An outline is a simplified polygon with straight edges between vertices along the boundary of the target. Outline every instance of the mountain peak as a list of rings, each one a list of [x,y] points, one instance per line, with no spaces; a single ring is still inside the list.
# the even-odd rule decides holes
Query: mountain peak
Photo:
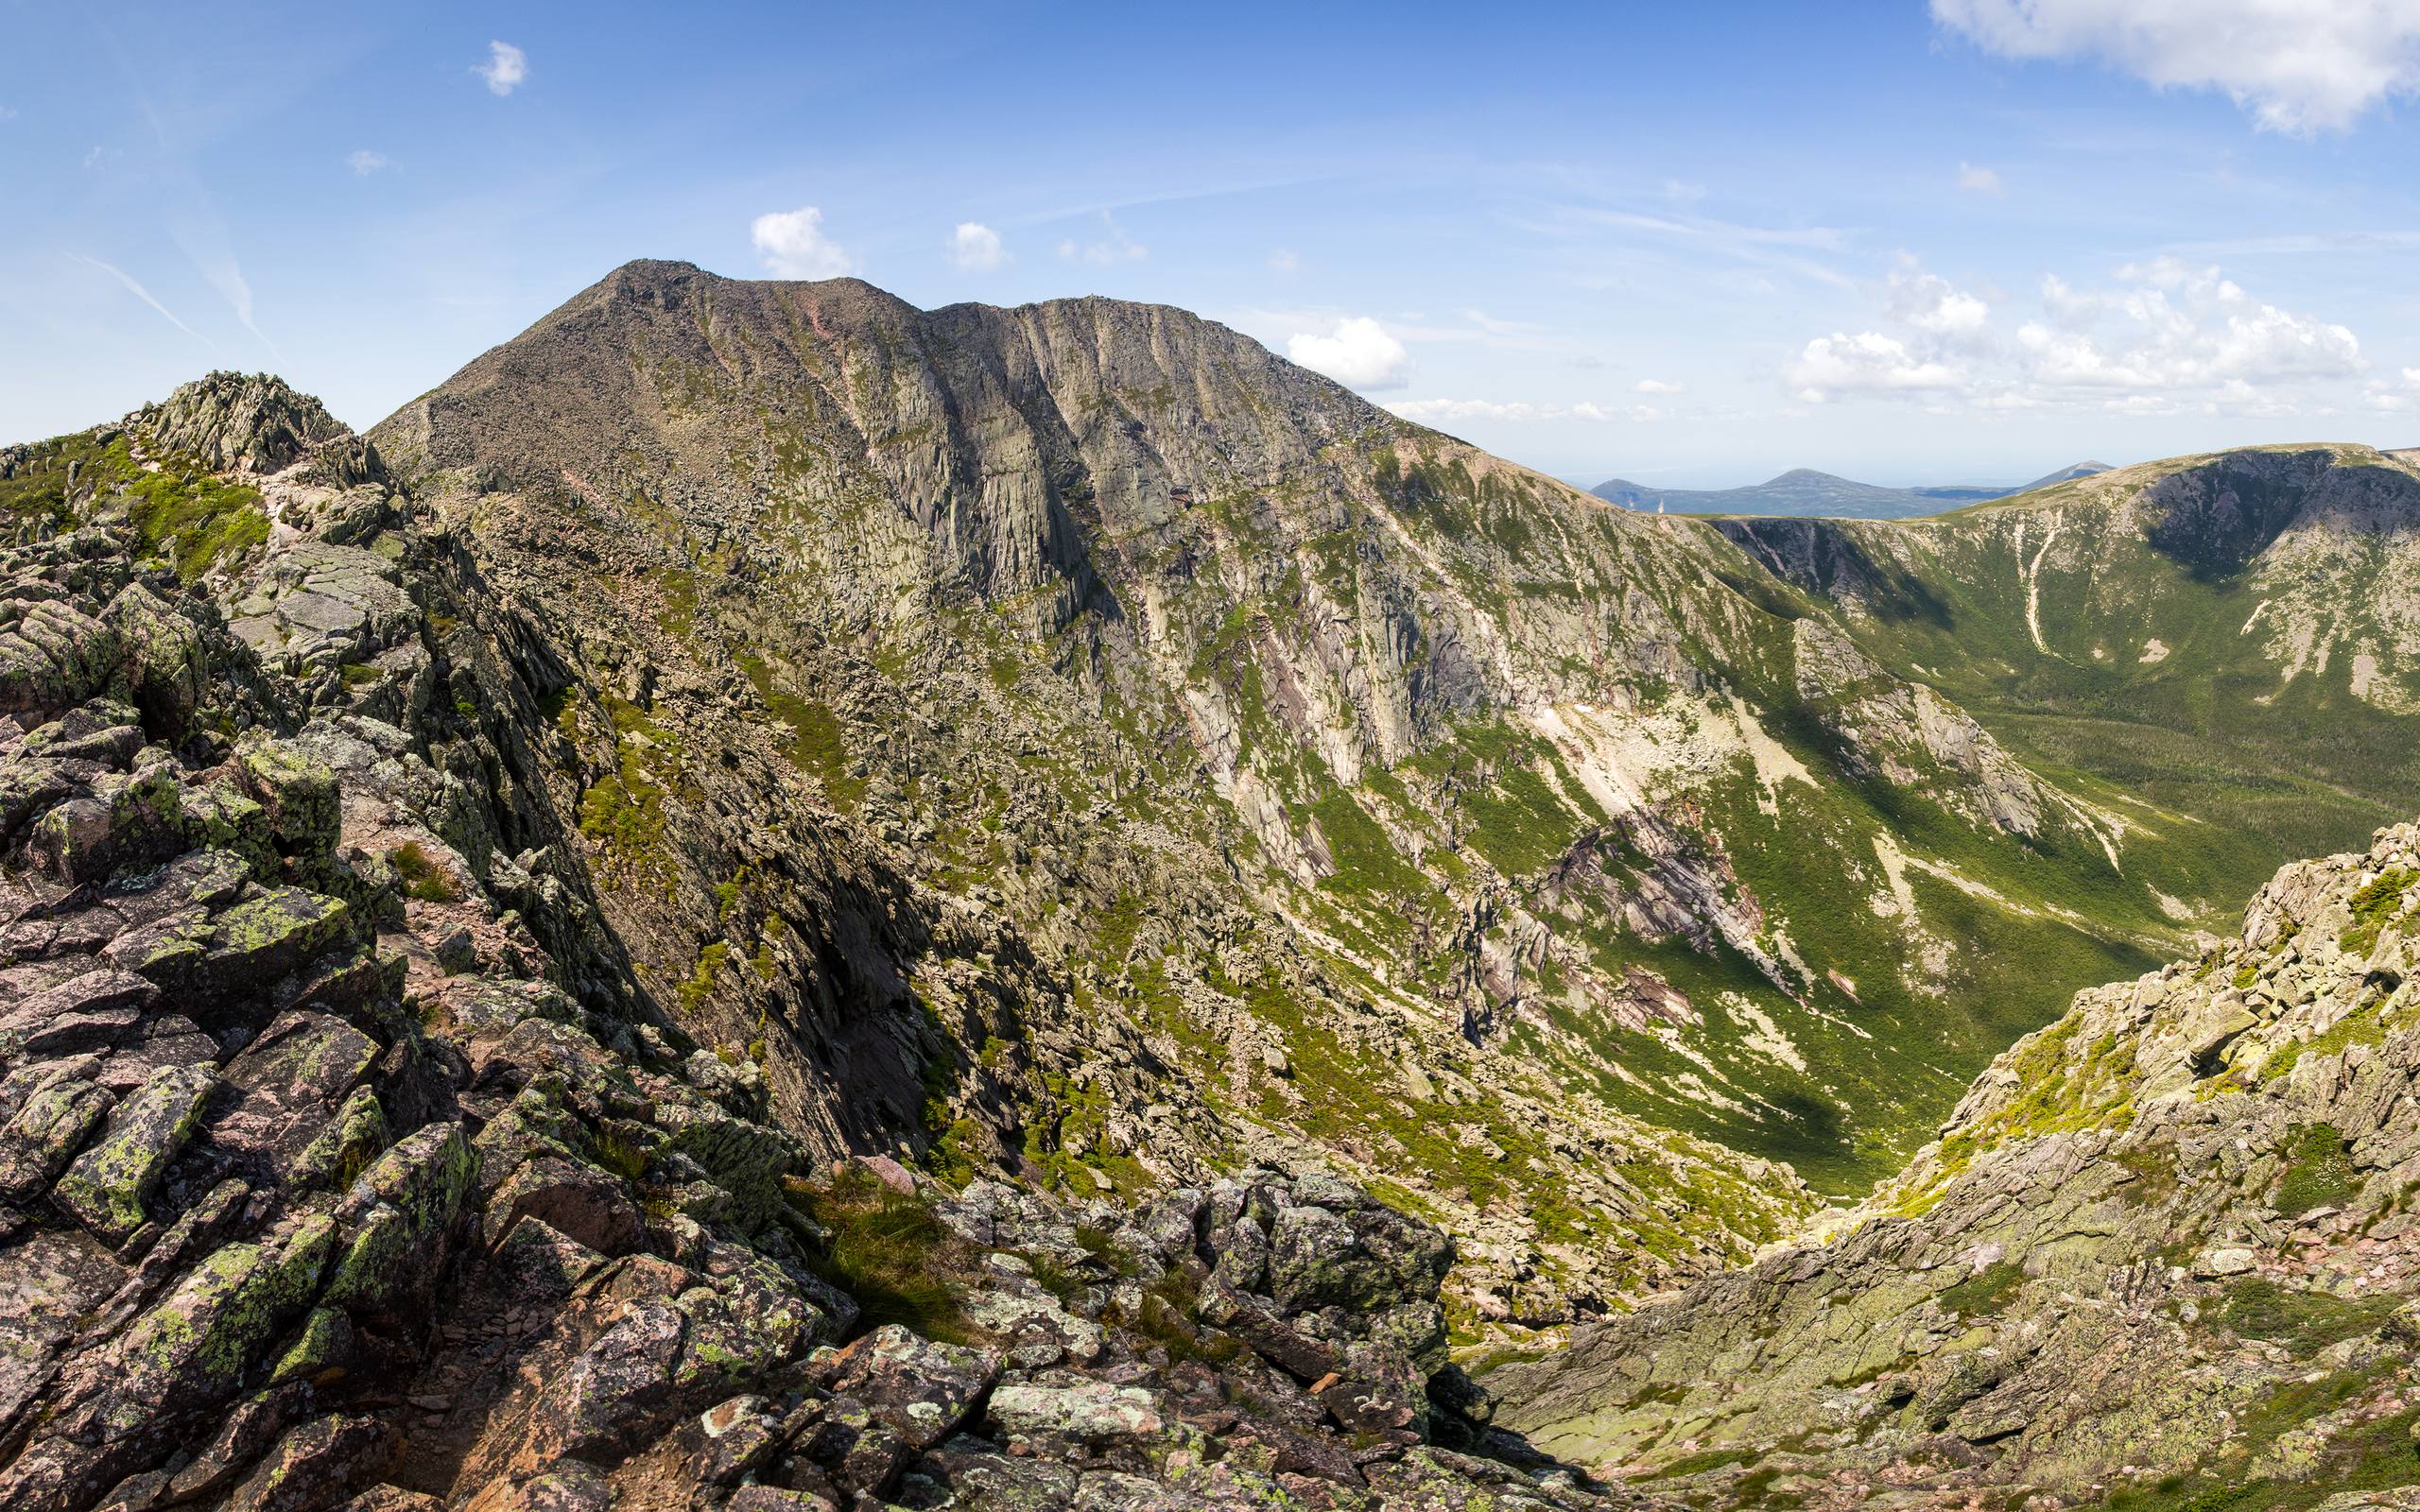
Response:
[[[1234,330],[1177,308],[1089,296],[1005,308],[975,302],[926,310],[855,278],[810,282],[727,279],[681,261],[639,260],[622,266],[372,429],[382,452],[418,471],[482,470],[532,486],[663,465],[686,479],[746,477],[843,490],[851,481],[801,456],[790,438],[840,424],[848,450],[870,442],[869,466],[918,505],[969,522],[948,541],[977,583],[1003,571],[1031,588],[1050,557],[1074,551],[1068,502],[1132,524],[1160,522],[1178,494],[1266,488],[1318,470],[1321,451],[1341,438],[1409,428],[1329,379],[1295,366]],[[1048,480],[1033,492],[976,463],[994,428],[1014,439],[1015,475]],[[1097,445],[1106,474],[1089,476],[1076,459]],[[1015,544],[990,538],[1005,510]]]

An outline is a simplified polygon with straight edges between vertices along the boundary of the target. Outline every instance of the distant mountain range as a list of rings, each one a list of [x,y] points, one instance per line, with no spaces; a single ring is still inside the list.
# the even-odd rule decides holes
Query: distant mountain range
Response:
[[[2087,459],[2015,487],[1944,486],[1899,489],[1871,485],[1807,469],[1790,470],[1762,484],[1711,490],[1651,488],[1616,477],[1590,490],[1596,496],[1633,509],[1678,513],[1813,516],[1891,519],[1934,514],[1971,504],[2015,495],[2110,471],[2108,464]]]

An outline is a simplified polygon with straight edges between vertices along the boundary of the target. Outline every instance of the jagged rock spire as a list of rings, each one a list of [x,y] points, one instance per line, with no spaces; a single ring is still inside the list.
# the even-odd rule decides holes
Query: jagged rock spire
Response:
[[[301,393],[276,375],[215,371],[175,389],[165,400],[130,415],[128,424],[159,449],[194,457],[213,467],[265,472],[278,472],[319,445],[349,438],[353,434],[314,397]]]

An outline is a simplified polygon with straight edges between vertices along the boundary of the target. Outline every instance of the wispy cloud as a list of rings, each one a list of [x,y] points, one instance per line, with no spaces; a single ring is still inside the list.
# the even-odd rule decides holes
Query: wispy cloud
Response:
[[[206,346],[214,345],[169,310],[138,281],[114,265],[88,255],[72,251],[65,254],[72,260],[105,273],[181,331]]]
[[[367,177],[382,169],[391,165],[390,160],[381,153],[366,149],[353,151],[346,159],[346,163],[356,176]]]
[[[2003,192],[2004,186],[1999,174],[1993,168],[1961,161],[1955,180],[1958,188],[1970,193],[1996,196]]]
[[[1596,423],[1609,423],[1625,421],[1643,423],[1666,419],[1668,411],[1650,405],[1603,405],[1587,400],[1571,404],[1539,404],[1523,401],[1507,402],[1472,399],[1441,398],[1392,402],[1384,405],[1390,412],[1423,424],[1448,424],[1474,421],[1513,423],[1575,421]]]
[[[1849,232],[1829,226],[1764,226],[1729,220],[1677,207],[1650,212],[1615,205],[1560,202],[1549,205],[1542,216],[1515,223],[1525,230],[1570,240],[1613,232],[1631,243],[1666,248],[1701,264],[1708,259],[1772,271],[1841,287],[1855,287],[1856,281],[1822,257],[1849,249]]]
[[[488,62],[473,65],[471,71],[482,78],[491,93],[500,97],[509,95],[527,79],[528,73],[527,55],[521,47],[500,41],[491,41]]]
[[[1271,250],[1267,259],[1267,266],[1273,271],[1283,274],[1290,275],[1300,271],[1302,261],[1298,254],[1289,249],[1281,248]]]
[[[1845,234],[1839,229],[1827,227],[1765,227],[1737,223],[1703,215],[1673,214],[1659,215],[1612,209],[1584,212],[1587,217],[1605,224],[1728,247],[1772,246],[1837,251],[1846,249]]]
[[[253,291],[238,259],[226,222],[206,199],[198,198],[171,216],[168,229],[173,239],[194,267],[226,301],[240,325],[268,349],[274,359],[284,362],[277,345],[256,322]]]
[[[1099,239],[1082,241],[1073,238],[1062,239],[1057,249],[1059,257],[1068,260],[1080,260],[1096,266],[1105,267],[1145,259],[1149,254],[1148,248],[1132,240],[1105,209],[1098,215],[1104,233]]]
[[[2385,230],[2333,233],[2290,233],[2277,235],[2215,239],[2172,243],[2166,249],[2171,254],[2195,257],[2229,257],[2252,255],[2299,255],[2326,253],[2367,254],[2406,252],[2420,249],[2420,230]]]

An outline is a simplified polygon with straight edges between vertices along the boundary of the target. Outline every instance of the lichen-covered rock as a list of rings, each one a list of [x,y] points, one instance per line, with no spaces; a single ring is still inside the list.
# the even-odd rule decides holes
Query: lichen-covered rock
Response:
[[[372,1087],[360,1086],[354,1089],[330,1118],[317,1124],[318,1132],[279,1172],[284,1182],[297,1188],[325,1187],[347,1188],[390,1143],[390,1132],[384,1108]],[[289,1128],[307,1133],[315,1121],[307,1116]],[[291,1143],[292,1134],[280,1142],[281,1147]]]
[[[0,1108],[7,1110],[7,1124],[0,1127],[0,1203],[22,1207],[47,1191],[87,1139],[100,1125],[114,1099],[108,1090],[86,1079],[95,1062],[88,1057],[22,1066],[0,1084]]]
[[[923,1339],[902,1327],[891,1325],[877,1329],[846,1348],[821,1368],[828,1390],[862,1401],[877,1419],[894,1431],[911,1452],[920,1452],[952,1434],[998,1378],[1000,1364],[995,1353]]]
[[[595,1166],[562,1156],[544,1155],[520,1162],[485,1200],[486,1221],[491,1237],[500,1237],[524,1218],[537,1218],[552,1229],[609,1257],[623,1254],[639,1246],[646,1237],[645,1219],[623,1179]]]
[[[695,1479],[705,1486],[732,1486],[754,1472],[781,1449],[783,1441],[783,1418],[776,1404],[762,1396],[745,1395],[727,1400],[699,1416],[697,1430],[700,1445],[688,1467]]]
[[[104,616],[118,640],[126,694],[141,713],[144,730],[151,737],[173,745],[186,738],[206,696],[208,667],[203,633],[185,613],[139,581],[126,586],[110,604]]]
[[[109,627],[80,608],[56,601],[39,601],[0,624],[0,713],[57,712],[79,702],[105,686],[118,654],[117,636]]]
[[[986,1409],[988,1421],[1013,1444],[1020,1439],[1055,1437],[1096,1446],[1120,1440],[1149,1442],[1160,1439],[1168,1426],[1151,1392],[1098,1381],[1064,1385],[1008,1384],[994,1392]]]
[[[314,1293],[335,1235],[329,1219],[307,1215],[289,1220],[258,1242],[225,1245],[203,1258],[177,1286],[133,1322],[105,1357],[107,1366],[96,1383],[93,1418],[104,1439],[136,1439],[182,1414],[205,1411],[233,1394],[268,1351],[287,1322],[302,1312]]]
[[[180,795],[176,783],[162,767],[136,773],[102,772],[95,774],[85,789],[44,813],[32,826],[31,848],[47,872],[68,883],[91,882],[120,867],[136,867],[182,850]]]
[[[381,1477],[403,1447],[395,1428],[374,1417],[332,1415],[316,1418],[287,1432],[245,1480],[228,1495],[224,1512],[324,1512]]]
[[[444,1124],[423,1128],[384,1152],[350,1192],[336,1215],[339,1236],[322,1297],[327,1305],[372,1313],[389,1312],[408,1304],[424,1305],[441,1276],[451,1244],[455,1242],[477,1174],[477,1154],[459,1125]]]
[[[217,469],[277,472],[319,445],[349,434],[318,402],[268,375],[217,371],[176,388],[164,402],[147,406],[128,418],[128,426],[141,433],[151,445],[167,454],[193,457]]]
[[[349,1024],[326,1014],[291,1010],[271,1022],[225,1067],[224,1077],[231,1092],[231,1105],[214,1120],[212,1139],[218,1147],[251,1163],[255,1180],[289,1180],[307,1176],[301,1160],[304,1152],[323,1138],[346,1139],[335,1129],[339,1111],[382,1051],[376,1041]],[[354,1116],[367,1117],[371,1109],[362,1108]]]
[[[122,1243],[149,1220],[145,1204],[199,1122],[203,1105],[219,1082],[213,1069],[206,1066],[166,1066],[155,1073],[110,1112],[107,1128],[92,1146],[69,1164],[53,1190],[53,1199],[107,1244]]]
[[[533,1469],[562,1459],[614,1460],[628,1452],[647,1433],[681,1413],[673,1399],[672,1376],[687,1333],[686,1318],[666,1301],[632,1302],[540,1390],[517,1465]]]
[[[336,1512],[443,1512],[444,1503],[426,1493],[383,1484],[364,1490],[341,1503]]]
[[[248,793],[262,806],[278,850],[288,856],[314,859],[332,854],[338,836],[340,817],[334,774],[319,761],[290,744],[264,740],[244,750],[237,767]]]
[[[1336,1305],[1373,1311],[1405,1301],[1433,1299],[1453,1262],[1452,1243],[1436,1228],[1387,1208],[1340,1182],[1308,1177],[1298,1189],[1299,1204],[1277,1208],[1269,1226],[1268,1293],[1282,1304],[1295,1309]]]
[[[314,1307],[297,1334],[278,1358],[268,1378],[272,1385],[304,1381],[316,1385],[329,1385],[341,1379],[362,1355],[358,1338],[347,1314],[334,1308]]]
[[[278,886],[249,899],[210,920],[206,947],[192,968],[199,977],[221,992],[258,990],[302,967],[345,936],[351,921],[347,905],[340,900],[292,886]]]

